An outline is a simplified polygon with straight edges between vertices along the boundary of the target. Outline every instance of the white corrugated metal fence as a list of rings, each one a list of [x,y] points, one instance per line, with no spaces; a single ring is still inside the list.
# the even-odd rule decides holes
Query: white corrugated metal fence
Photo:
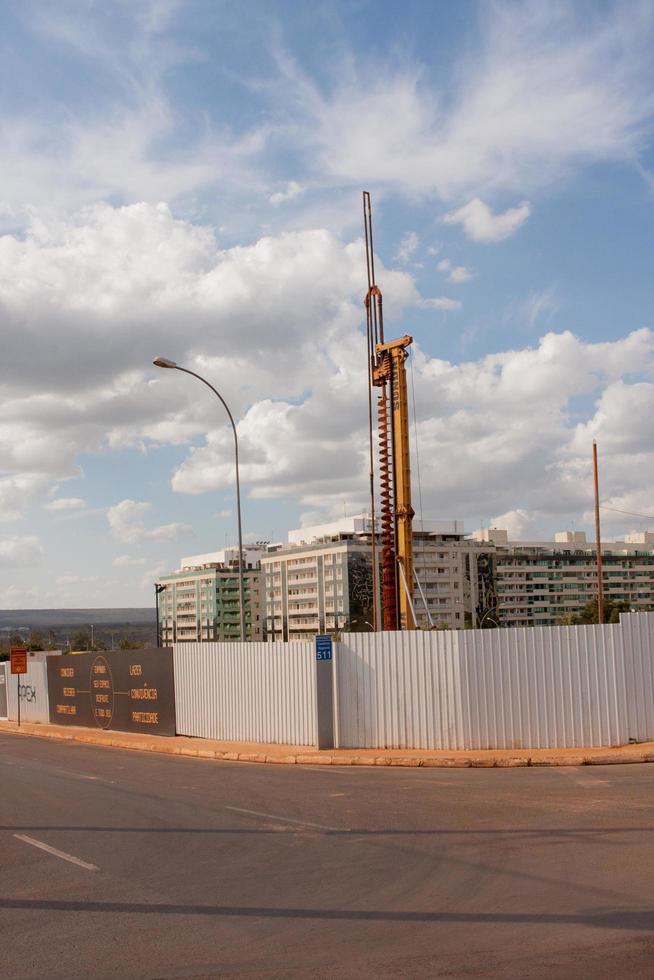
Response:
[[[617,625],[430,632],[344,634],[335,652],[336,743],[342,747],[459,749],[599,746],[654,739],[654,613],[625,614]],[[316,734],[314,645],[310,642],[278,643],[226,643],[176,644],[174,654],[178,733],[217,739],[314,745]]]
[[[6,676],[8,711],[7,716],[9,720],[16,721],[18,717],[18,703],[17,690],[20,696],[20,709],[21,721],[40,723],[49,723],[49,713],[47,671],[45,656],[36,660],[28,659],[28,673],[20,675],[12,675],[7,667]]]
[[[343,636],[337,652],[338,738],[340,746],[450,749],[600,746],[654,738],[654,614],[623,615],[619,625],[510,629],[423,633],[352,634]]]
[[[174,650],[175,689],[177,728],[179,734],[231,741],[250,741],[313,746],[316,736],[315,681],[313,644],[306,642],[273,642],[176,643]]]

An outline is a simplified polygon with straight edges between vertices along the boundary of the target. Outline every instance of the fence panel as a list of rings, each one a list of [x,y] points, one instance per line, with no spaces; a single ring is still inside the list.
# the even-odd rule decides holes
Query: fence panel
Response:
[[[17,689],[20,696],[20,711],[21,721],[43,723],[49,723],[49,710],[46,663],[44,658],[36,660],[28,660],[28,669],[26,674],[18,675],[11,675],[8,666],[6,672],[6,686],[8,707],[7,718],[12,721],[17,721],[18,715],[18,702]]]
[[[624,630],[625,656],[625,685],[629,710],[629,738],[636,741],[642,741],[654,738],[654,613],[621,614],[620,622]]]
[[[460,632],[443,632],[367,633],[343,635],[336,651],[337,683],[339,714],[337,725],[338,744],[342,747],[423,747],[455,748],[464,741],[467,719],[461,696],[459,645]]]
[[[620,623],[603,626],[550,627],[423,633],[350,634],[342,637],[337,649],[338,745],[347,747],[451,749],[570,747],[624,744],[631,739],[654,739],[654,613],[623,616]]]
[[[307,642],[205,643],[177,643],[174,648],[175,693],[178,734],[230,741],[251,741],[314,746],[316,737],[314,646]]]
[[[6,678],[8,671],[8,665],[4,662],[0,662],[0,719],[7,719],[7,682]]]

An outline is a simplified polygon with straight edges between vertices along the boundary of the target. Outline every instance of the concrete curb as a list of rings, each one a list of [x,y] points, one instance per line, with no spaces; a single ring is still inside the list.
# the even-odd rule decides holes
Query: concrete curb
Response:
[[[26,723],[18,727],[15,722],[0,721],[0,732],[138,751],[144,751],[218,761],[285,765],[450,768],[568,767],[577,766],[647,763],[654,762],[654,742],[614,747],[558,750],[480,750],[472,752],[405,752],[389,749],[385,755],[372,750],[345,750],[323,751],[281,746],[277,752],[267,745],[242,747],[214,748],[202,739],[192,739],[185,736],[158,738],[150,741],[143,736],[112,732],[104,734],[98,731],[72,728],[63,730],[52,726]]]

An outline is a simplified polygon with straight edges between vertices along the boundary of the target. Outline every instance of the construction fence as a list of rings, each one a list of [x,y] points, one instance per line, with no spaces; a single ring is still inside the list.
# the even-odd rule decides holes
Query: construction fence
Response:
[[[343,634],[334,652],[334,721],[336,746],[354,748],[482,749],[607,746],[654,739],[654,614],[624,614],[616,625],[431,632]],[[176,644],[174,651],[177,733],[224,740],[315,745],[316,734],[315,651],[312,642],[274,643],[224,643]]]
[[[0,669],[4,668],[7,716],[8,720],[14,721],[18,720],[18,704],[20,699],[20,717],[23,722],[47,723],[49,719],[47,668],[45,654],[29,655],[27,673],[20,675],[11,675],[9,662],[0,665]]]

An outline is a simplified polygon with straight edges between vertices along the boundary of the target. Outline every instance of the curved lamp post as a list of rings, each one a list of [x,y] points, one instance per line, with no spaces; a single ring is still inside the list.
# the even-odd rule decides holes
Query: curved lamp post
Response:
[[[494,611],[493,609],[487,609],[485,613],[482,616],[478,626],[481,630],[483,623],[490,613]],[[494,622],[496,627],[500,629],[500,625],[498,620],[491,617],[491,622]]]
[[[239,573],[239,589],[240,627],[241,641],[245,641],[244,585],[242,532],[240,492],[238,444],[237,432],[233,417],[229,408],[223,397],[213,385],[200,375],[190,370],[180,366],[173,361],[163,357],[158,357],[152,362],[156,366],[162,368],[175,369],[195,377],[209,388],[219,399],[226,411],[233,430],[235,451],[235,467],[239,557],[238,563]]]

